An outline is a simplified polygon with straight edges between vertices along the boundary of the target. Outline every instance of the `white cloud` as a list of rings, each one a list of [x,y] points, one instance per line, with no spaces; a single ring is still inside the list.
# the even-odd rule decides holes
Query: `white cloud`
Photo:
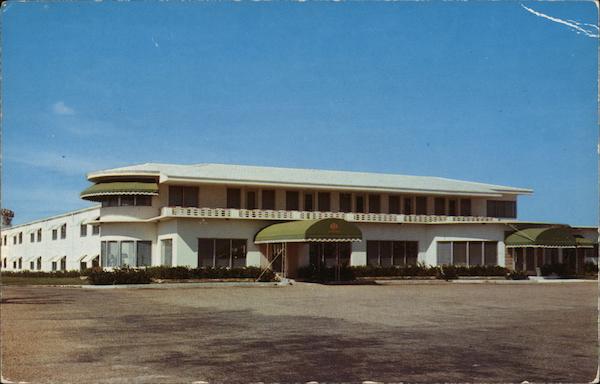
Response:
[[[586,36],[593,38],[598,38],[599,34],[594,32],[598,32],[598,26],[591,24],[583,23],[571,20],[565,20],[544,14],[527,7],[521,3],[521,5],[524,9],[536,16],[541,17],[554,22],[568,26],[570,28],[578,34],[583,34]],[[588,28],[593,26],[593,29]],[[592,30],[595,29],[596,31]]]
[[[54,114],[61,115],[74,115],[75,113],[74,109],[68,106],[62,101],[58,101],[52,105],[52,110]]]

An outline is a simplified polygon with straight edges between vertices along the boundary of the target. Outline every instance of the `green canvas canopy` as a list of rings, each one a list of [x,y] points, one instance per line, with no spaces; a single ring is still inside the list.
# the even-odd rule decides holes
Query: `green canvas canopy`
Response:
[[[569,228],[559,227],[542,227],[540,228],[527,228],[516,232],[506,237],[505,242],[506,247],[564,247],[573,248],[580,247],[591,246],[594,244],[590,240],[582,238],[576,238],[569,230]]]
[[[80,197],[83,199],[92,200],[96,200],[98,197],[116,195],[158,195],[158,184],[149,182],[109,182],[107,183],[99,183],[91,186],[80,193]]]
[[[256,234],[255,239],[256,244],[291,242],[341,242],[362,241],[362,232],[357,226],[342,219],[331,219],[309,220],[304,220],[275,224],[265,227]]]

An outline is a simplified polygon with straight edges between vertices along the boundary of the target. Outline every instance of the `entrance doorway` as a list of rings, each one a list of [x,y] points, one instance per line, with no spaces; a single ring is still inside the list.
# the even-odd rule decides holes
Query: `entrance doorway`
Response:
[[[352,249],[351,243],[347,242],[315,242],[309,244],[309,261],[312,266],[318,267],[322,266],[327,267],[334,267],[337,265],[336,261],[339,254],[339,266],[347,266],[350,264],[350,260]]]

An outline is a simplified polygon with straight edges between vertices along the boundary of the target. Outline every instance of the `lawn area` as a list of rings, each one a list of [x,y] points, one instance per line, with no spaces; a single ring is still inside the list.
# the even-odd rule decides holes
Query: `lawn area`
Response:
[[[83,280],[78,277],[34,277],[12,276],[2,276],[0,279],[0,283],[3,285],[78,285],[87,284],[87,280]]]

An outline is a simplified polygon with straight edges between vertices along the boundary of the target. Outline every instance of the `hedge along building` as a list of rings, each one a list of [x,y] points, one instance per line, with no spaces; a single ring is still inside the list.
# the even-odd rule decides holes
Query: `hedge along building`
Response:
[[[93,184],[80,194],[83,199],[101,203],[85,214],[92,216],[80,222],[81,213],[74,212],[73,226],[82,231],[84,226],[97,226],[102,234],[94,239],[102,267],[163,265],[232,267],[251,266],[268,267],[293,277],[298,267],[311,264],[336,264],[389,266],[422,263],[428,264],[499,265],[534,272],[534,268],[555,257],[553,251],[548,251],[548,259],[533,257],[526,250],[521,258],[505,245],[505,239],[514,232],[532,227],[556,227],[556,225],[525,223],[516,220],[518,196],[531,194],[532,190],[434,177],[214,164],[183,165],[165,164],[144,164],[89,173],[88,178]],[[91,266],[91,261],[80,257],[94,252],[78,248],[78,237],[68,237],[73,242],[66,258],[65,266]],[[589,243],[578,245],[574,254],[592,256],[576,250],[592,246],[597,234],[594,228],[573,228],[562,226],[565,231],[589,239]],[[29,245],[7,243],[1,249],[14,259],[24,253]],[[36,226],[35,222],[5,230],[6,237]],[[559,263],[572,257],[572,252],[556,246]],[[583,262],[574,257],[576,267]],[[15,264],[7,263],[5,268],[11,269]],[[52,264],[42,262],[43,269]]]

